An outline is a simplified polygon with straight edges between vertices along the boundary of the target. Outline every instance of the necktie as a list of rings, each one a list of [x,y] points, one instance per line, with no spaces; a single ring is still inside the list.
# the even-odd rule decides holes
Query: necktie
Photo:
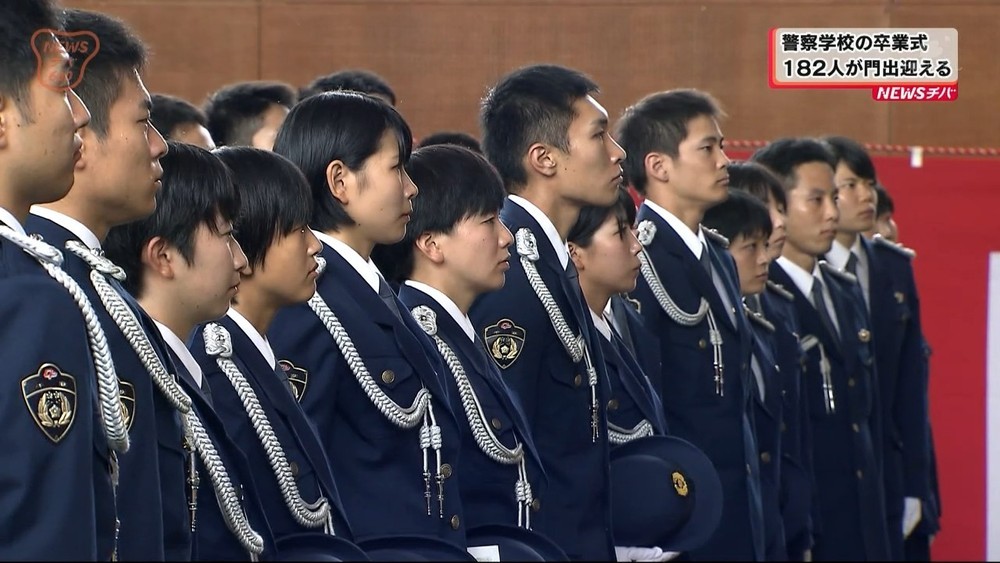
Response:
[[[853,275],[857,276],[857,270],[858,258],[857,254],[851,251],[850,256],[845,266],[845,271]]]
[[[396,303],[396,298],[385,279],[380,274],[379,279],[379,283],[378,294],[379,296],[393,314],[402,322],[402,317]]]
[[[823,289],[824,287],[822,280],[818,277],[814,275],[813,280],[813,286],[811,292],[811,299],[820,317],[821,321],[834,339],[839,341],[840,335],[830,315]]]

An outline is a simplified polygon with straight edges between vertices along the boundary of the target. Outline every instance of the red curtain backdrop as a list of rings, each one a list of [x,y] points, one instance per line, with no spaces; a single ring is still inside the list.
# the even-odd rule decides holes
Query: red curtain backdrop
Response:
[[[1000,158],[977,159],[925,156],[921,168],[912,167],[908,156],[875,156],[879,179],[894,197],[901,242],[918,252],[914,263],[920,295],[925,334],[933,350],[931,361],[930,400],[943,508],[942,530],[931,547],[935,560],[983,560],[986,556],[986,341],[988,256],[991,251],[1000,251]],[[749,156],[745,151],[732,151],[729,157],[739,159]]]

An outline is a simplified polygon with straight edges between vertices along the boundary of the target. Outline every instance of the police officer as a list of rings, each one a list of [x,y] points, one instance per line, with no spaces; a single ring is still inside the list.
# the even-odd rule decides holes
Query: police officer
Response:
[[[128,437],[120,402],[118,382],[100,325],[92,320],[93,308],[78,285],[58,267],[63,257],[56,248],[26,236],[22,225],[32,204],[57,200],[66,194],[73,182],[73,171],[81,146],[80,130],[89,123],[90,113],[70,87],[70,59],[57,39],[58,18],[50,1],[28,0],[0,4],[0,72],[5,78],[0,88],[0,167],[4,173],[0,183],[0,316],[0,361],[5,368],[0,417],[4,430],[1,446],[8,457],[0,470],[0,480],[7,484],[0,493],[0,506],[8,521],[0,546],[0,559],[109,559],[115,556],[116,528],[114,480],[117,476],[117,455],[128,450]]]
[[[808,405],[814,442],[813,457],[815,495],[814,522],[815,544],[811,553],[816,560],[847,559],[883,559],[889,557],[885,520],[885,510],[880,465],[880,416],[871,329],[863,309],[855,298],[855,277],[828,266],[819,260],[832,246],[837,223],[836,188],[833,178],[835,159],[823,143],[809,139],[780,139],[757,151],[752,159],[766,166],[781,179],[787,194],[787,241],[771,277],[792,293],[802,333],[802,347],[808,354],[804,369],[804,394]]]
[[[705,210],[727,197],[727,158],[721,147],[723,138],[717,122],[721,113],[714,99],[701,91],[679,90],[652,94],[626,110],[617,127],[617,135],[630,156],[624,166],[635,189],[646,198],[638,213],[639,241],[644,245],[642,276],[632,297],[638,300],[647,330],[658,336],[663,369],[656,375],[670,432],[704,450],[719,471],[725,500],[722,521],[711,541],[690,555],[696,559],[731,559],[758,560],[764,558],[764,531],[757,446],[751,419],[750,356],[751,336],[745,315],[736,309],[740,302],[733,261],[725,252],[726,240],[699,226]]]
[[[516,239],[504,288],[478,298],[469,315],[504,378],[523,407],[549,479],[547,497],[536,497],[546,514],[532,525],[560,545],[572,559],[608,560],[614,556],[610,511],[608,440],[606,417],[609,383],[594,326],[581,294],[576,272],[567,252],[566,237],[583,204],[611,205],[620,189],[623,149],[610,137],[606,110],[593,98],[597,85],[577,71],[549,64],[524,67],[506,75],[488,92],[480,114],[485,155],[497,169],[508,193],[499,217]]]

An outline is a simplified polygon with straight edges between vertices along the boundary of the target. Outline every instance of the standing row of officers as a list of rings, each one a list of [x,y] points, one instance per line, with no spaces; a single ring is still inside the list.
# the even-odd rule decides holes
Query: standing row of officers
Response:
[[[58,9],[47,0],[12,0],[0,7],[0,364],[4,366],[0,443],[9,458],[0,467],[0,510],[9,517],[0,537],[0,559],[155,560],[852,560],[924,558],[937,515],[927,400],[928,365],[909,250],[877,233],[876,171],[863,148],[849,139],[780,139],[757,151],[748,163],[730,163],[723,150],[719,105],[703,91],[675,90],[652,94],[628,108],[612,128],[593,81],[577,71],[549,64],[509,72],[487,92],[481,108],[482,153],[450,144],[414,148],[409,125],[387,101],[358,92],[317,93],[293,106],[277,129],[272,151],[230,144],[214,151],[165,140],[150,123],[151,99],[143,83],[146,47],[122,21],[97,12]],[[265,126],[263,117],[245,124],[248,139]],[[626,183],[642,197],[638,210]]]

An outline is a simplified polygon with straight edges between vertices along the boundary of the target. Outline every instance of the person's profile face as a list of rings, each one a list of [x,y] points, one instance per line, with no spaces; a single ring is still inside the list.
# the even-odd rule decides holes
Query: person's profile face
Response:
[[[687,136],[678,146],[677,157],[666,155],[666,165],[668,180],[674,194],[681,199],[705,208],[725,200],[728,195],[729,180],[727,166],[730,162],[723,149],[723,136],[716,119],[708,115],[701,115],[687,121]]]
[[[602,289],[610,294],[630,292],[634,290],[640,266],[638,255],[641,250],[641,245],[636,237],[634,229],[629,225],[621,225],[614,213],[609,213],[595,232],[589,245],[585,247],[573,244],[572,250],[579,262],[579,275],[583,283]]]
[[[763,292],[768,278],[768,268],[771,258],[768,241],[762,234],[748,236],[740,234],[733,238],[728,249],[736,264],[742,295],[755,295]]]
[[[559,183],[564,198],[573,200],[581,205],[607,206],[614,203],[623,180],[621,164],[625,157],[625,152],[610,134],[607,111],[590,95],[575,101],[572,106],[575,115],[567,130],[568,149],[564,151],[553,147],[553,156],[559,160],[554,164],[561,179]]]
[[[875,180],[866,178],[862,178],[853,171],[845,162],[841,161],[837,166],[835,173],[835,183],[838,189],[839,230],[852,233],[858,233],[868,231],[874,228],[877,198],[875,190]]]
[[[785,246],[791,245],[801,252],[810,256],[818,257],[828,252],[834,240],[839,214],[836,201],[837,197],[837,190],[834,184],[833,171],[827,163],[816,161],[798,165],[795,169],[796,182],[794,188],[787,192],[787,205],[785,221],[787,236]]]

